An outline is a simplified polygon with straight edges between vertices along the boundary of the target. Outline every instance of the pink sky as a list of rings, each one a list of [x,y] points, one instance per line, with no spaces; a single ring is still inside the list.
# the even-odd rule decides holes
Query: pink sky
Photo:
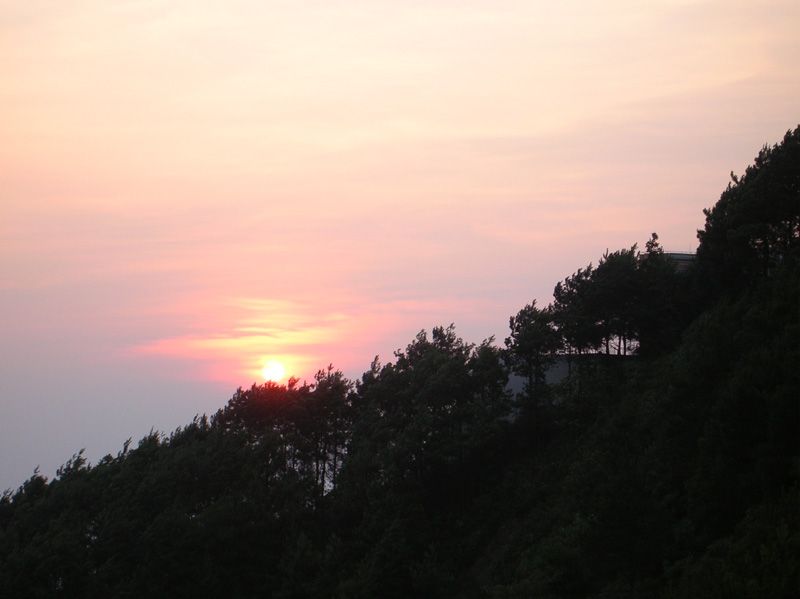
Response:
[[[710,0],[511,2],[498,1],[359,2],[17,1],[0,2],[0,434],[0,490],[19,485],[39,464],[47,475],[83,446],[92,461],[155,428],[167,431],[223,406],[238,385],[250,386],[267,360],[281,360],[300,379],[331,363],[355,379],[378,353],[385,363],[421,329],[455,323],[459,334],[471,342],[507,335],[508,318],[533,299],[547,305],[556,282],[612,250],[644,243],[655,230],[667,249],[694,250],[703,209],[715,203],[733,171],[742,172],[764,143],[775,143],[800,121],[800,3]]]

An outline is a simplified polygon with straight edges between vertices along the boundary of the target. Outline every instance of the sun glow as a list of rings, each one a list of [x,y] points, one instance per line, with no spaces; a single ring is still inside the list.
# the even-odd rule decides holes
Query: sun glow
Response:
[[[285,369],[283,365],[276,361],[268,361],[264,366],[261,373],[265,380],[278,383],[284,376],[285,374]]]

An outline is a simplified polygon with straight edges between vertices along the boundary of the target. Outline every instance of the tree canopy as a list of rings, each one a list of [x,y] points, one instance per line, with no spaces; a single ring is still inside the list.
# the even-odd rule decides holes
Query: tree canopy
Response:
[[[800,264],[800,126],[773,147],[765,147],[743,176],[734,179],[707,215],[695,264],[680,273],[653,233],[641,253],[636,245],[603,255],[555,285],[553,303],[541,309],[534,300],[509,318],[509,333],[501,349],[491,338],[475,345],[459,338],[453,325],[421,332],[387,364],[377,358],[357,382],[329,365],[309,382],[269,383],[238,389],[222,409],[167,434],[156,431],[91,465],[79,451],[49,481],[37,471],[22,486],[0,497],[0,597],[379,597],[552,598],[796,597],[800,586]],[[566,378],[549,381],[547,374],[559,360],[571,364]],[[508,383],[513,374],[526,380],[523,391],[513,396]]]

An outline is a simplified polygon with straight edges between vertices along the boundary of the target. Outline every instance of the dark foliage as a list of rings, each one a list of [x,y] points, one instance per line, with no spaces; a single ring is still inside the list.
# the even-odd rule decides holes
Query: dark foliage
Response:
[[[451,327],[423,331],[387,365],[377,360],[356,384],[331,367],[320,371],[311,384],[263,385],[239,390],[213,418],[200,417],[169,435],[154,433],[91,466],[79,451],[48,481],[38,473],[0,499],[0,595],[4,597],[558,597],[796,597],[800,591],[800,230],[800,127],[778,145],[765,148],[742,178],[735,178],[707,217],[695,266],[680,274],[652,236],[641,254],[635,246],[605,256],[556,285],[553,305],[540,309],[533,302],[510,319],[510,334],[502,351],[490,339],[478,345],[465,343]],[[547,381],[547,372],[559,358],[569,360],[568,374],[559,382]],[[507,389],[511,372],[528,381],[523,392],[513,399]]]

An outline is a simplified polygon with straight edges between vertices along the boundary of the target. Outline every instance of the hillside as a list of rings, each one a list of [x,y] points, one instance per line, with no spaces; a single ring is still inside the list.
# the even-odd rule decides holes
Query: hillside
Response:
[[[800,126],[774,146],[764,148],[743,175],[735,178],[707,214],[695,262],[680,273],[653,235],[641,252],[637,246],[607,254],[556,284],[553,304],[539,308],[534,301],[511,317],[506,342],[465,343],[452,326],[423,331],[385,365],[375,360],[359,381],[351,382],[332,367],[319,372],[312,384],[262,385],[240,390],[214,416],[198,418],[170,434],[154,433],[91,466],[78,453],[49,481],[38,474],[0,500],[0,596],[15,597],[547,597],[797,597],[800,584]],[[546,376],[556,359],[568,361],[568,375],[554,383]],[[507,391],[511,374],[526,381],[519,395]]]

